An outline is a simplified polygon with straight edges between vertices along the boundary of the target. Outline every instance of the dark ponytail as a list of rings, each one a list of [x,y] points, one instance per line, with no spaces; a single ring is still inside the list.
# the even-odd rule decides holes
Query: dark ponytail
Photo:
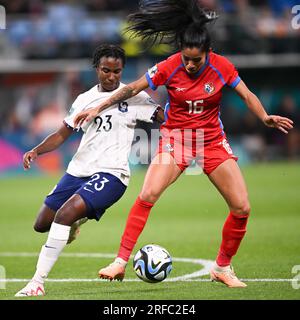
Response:
[[[207,52],[211,44],[211,40],[207,29],[206,24],[218,18],[215,12],[207,12],[200,6],[198,0],[140,0],[139,11],[128,16],[129,26],[126,30],[132,32],[134,36],[140,36],[143,40],[150,41],[151,44],[165,41],[173,44],[180,49],[195,47]]]

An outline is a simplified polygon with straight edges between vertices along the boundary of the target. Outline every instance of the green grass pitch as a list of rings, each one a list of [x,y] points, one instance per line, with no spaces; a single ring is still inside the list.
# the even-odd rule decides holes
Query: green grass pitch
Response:
[[[206,281],[181,281],[150,284],[139,281],[114,282],[96,281],[86,281],[96,279],[98,269],[111,262],[112,258],[61,256],[49,276],[49,279],[77,279],[75,282],[46,282],[46,296],[38,299],[140,300],[165,299],[169,300],[204,299],[300,299],[300,270],[300,266],[295,268],[297,273],[291,272],[294,266],[300,265],[300,163],[280,163],[249,166],[242,168],[248,187],[252,208],[251,217],[248,224],[248,231],[233,262],[237,275],[243,279],[249,279],[247,289],[228,289],[223,284]],[[147,243],[155,243],[166,247],[173,257],[214,260],[220,243],[222,227],[228,212],[226,204],[205,175],[192,176],[184,175],[165,192],[152,211],[151,215],[134,251]],[[0,183],[1,206],[0,223],[0,264],[5,271],[7,279],[30,279],[34,272],[37,256],[22,256],[12,253],[38,253],[47,236],[34,232],[32,226],[37,212],[45,196],[55,185],[59,177],[36,177],[27,172],[20,176],[11,178],[1,178]],[[64,253],[102,253],[111,254],[116,253],[129,210],[140,190],[145,172],[135,170],[129,187],[124,196],[117,204],[110,208],[99,222],[90,221],[82,227],[80,236],[75,242],[65,248]],[[177,277],[199,271],[202,267],[189,262],[174,261],[170,277]],[[15,299],[14,294],[27,283],[10,281],[0,287],[0,299]],[[132,259],[127,268],[126,279],[137,279],[132,270]],[[208,275],[196,279],[209,279]],[[293,279],[293,281],[282,281],[282,279]],[[84,283],[78,279],[87,279]],[[13,254],[8,256],[3,253]]]

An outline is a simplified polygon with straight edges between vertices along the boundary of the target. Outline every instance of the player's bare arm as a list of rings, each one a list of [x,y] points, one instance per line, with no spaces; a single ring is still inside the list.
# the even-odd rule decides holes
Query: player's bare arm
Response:
[[[104,106],[98,106],[99,112],[115,104],[119,103],[136,95],[140,92],[148,87],[148,83],[145,76],[144,76],[137,80],[137,81],[133,82],[121,89],[115,94],[111,96],[108,100],[106,105]]]
[[[74,126],[77,127],[81,126],[84,121],[89,121],[97,116],[99,113],[113,105],[119,103],[136,95],[140,92],[145,89],[149,86],[146,78],[147,77],[143,76],[139,79],[131,83],[117,91],[117,92],[101,104],[98,106],[81,112],[75,117],[74,122]]]
[[[23,157],[23,166],[25,170],[31,169],[30,168],[30,163],[35,160],[38,156],[45,153],[50,152],[56,149],[73,133],[72,129],[67,127],[63,124],[57,131],[53,133],[48,136],[38,145],[31,150],[25,153]]]
[[[249,109],[267,126],[276,128],[286,134],[287,134],[289,130],[293,128],[293,122],[290,118],[283,117],[276,115],[268,115],[265,110],[262,104],[256,95],[252,92],[251,92],[243,81],[239,81],[241,82],[236,86],[235,90],[244,101]]]
[[[163,123],[165,120],[164,114],[164,110],[160,107],[159,107],[156,115],[155,120],[160,123]]]

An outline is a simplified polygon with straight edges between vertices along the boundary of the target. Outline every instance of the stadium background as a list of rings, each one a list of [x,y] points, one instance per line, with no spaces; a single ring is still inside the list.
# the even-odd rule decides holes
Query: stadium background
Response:
[[[38,252],[45,236],[34,234],[31,226],[45,194],[50,191],[71,158],[78,144],[80,134],[74,135],[58,150],[40,157],[29,172],[23,173],[22,155],[61,125],[62,119],[78,94],[88,89],[96,83],[95,73],[91,66],[91,59],[94,48],[103,42],[121,44],[126,51],[128,59],[123,75],[123,82],[127,83],[142,75],[149,67],[163,59],[173,51],[168,45],[157,45],[145,51],[144,45],[137,39],[133,40],[123,33],[126,15],[136,9],[138,1],[130,0],[102,0],[76,1],[9,0],[0,2],[6,11],[6,28],[0,31],[0,179],[1,216],[0,252]],[[258,212],[263,212],[265,228],[271,219],[277,225],[269,239],[265,233],[257,240],[259,245],[279,240],[290,255],[285,271],[275,272],[275,277],[292,278],[291,268],[300,263],[296,258],[299,253],[299,195],[300,119],[300,28],[293,27],[292,20],[296,20],[291,8],[298,3],[292,0],[202,0],[201,4],[210,9],[217,10],[221,16],[212,27],[213,48],[216,52],[229,57],[236,65],[242,78],[261,100],[268,112],[290,117],[295,123],[295,128],[287,135],[265,127],[250,113],[237,95],[231,90],[225,88],[221,116],[227,134],[248,182],[252,201]],[[184,222],[182,214],[186,206],[173,203],[173,199],[180,196],[185,201],[190,201],[190,209],[203,208],[203,216],[209,212],[212,222],[201,216],[191,216],[191,220],[199,218],[199,224],[203,221],[216,226],[208,229],[215,235],[215,245],[199,255],[197,250],[198,238],[193,236],[182,247],[176,242],[175,256],[192,256],[214,259],[226,207],[204,177],[196,178],[186,177],[166,194],[157,206],[158,215],[148,222],[154,225],[146,229],[141,239],[149,242],[158,240],[168,248],[173,246],[174,237],[159,238],[164,232],[160,224],[179,215],[178,225]],[[103,224],[87,226],[100,242],[99,229],[106,237],[106,243],[102,247],[83,234],[81,244],[75,244],[73,251],[115,252],[129,208],[138,192],[145,171],[133,164],[133,180],[124,200],[103,219]],[[28,258],[26,275],[18,275],[14,258],[1,256],[0,265],[5,265],[8,278],[29,277],[36,258]],[[289,283],[289,293],[285,296],[283,292],[274,298],[299,298],[299,290],[292,290]],[[150,94],[164,106],[165,94],[163,89]],[[188,189],[203,189],[201,201],[197,202],[198,193],[183,194]],[[210,243],[204,230],[199,238],[205,246]],[[248,298],[267,298],[272,296],[262,294],[257,296],[253,293]],[[268,253],[270,259],[277,252],[275,245]],[[138,125],[148,131],[158,126]],[[252,251],[248,247],[241,259],[249,256]],[[18,284],[8,284],[12,294]],[[291,243],[286,243],[281,239],[287,235]],[[195,294],[186,298],[204,298]],[[124,294],[113,298],[130,298]],[[170,209],[179,211],[169,216]],[[131,162],[135,163],[135,155],[131,154]],[[116,221],[112,229],[109,219]],[[219,291],[220,295],[212,298],[225,298]],[[252,231],[256,230],[254,218]],[[116,214],[122,208],[122,216]],[[196,247],[191,250],[188,244]],[[256,273],[254,277],[264,276]],[[236,294],[232,298],[241,298]]]

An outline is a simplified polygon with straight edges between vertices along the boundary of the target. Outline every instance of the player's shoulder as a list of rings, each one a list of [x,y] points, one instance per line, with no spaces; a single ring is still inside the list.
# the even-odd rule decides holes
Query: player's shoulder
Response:
[[[77,102],[81,102],[81,103],[95,97],[95,95],[99,94],[99,92],[97,86],[99,85],[96,85],[94,86],[88,90],[79,94],[75,100],[75,104]]]
[[[209,55],[209,63],[217,69],[222,70],[222,69],[224,70],[225,68],[225,71],[234,67],[233,63],[226,57],[222,55],[212,52],[210,52]]]
[[[98,84],[92,87],[88,90],[78,95],[77,99],[75,100],[79,100],[82,104],[82,102],[90,103],[98,99],[104,99],[108,97],[116,92],[121,88],[125,86],[126,85],[120,82],[119,87],[113,91],[103,91],[99,90],[99,86]]]
[[[158,64],[158,68],[162,68],[166,71],[172,72],[177,68],[181,66],[182,66],[182,64],[181,53],[179,52],[169,56],[169,57]]]
[[[179,52],[176,53],[170,56],[165,60],[167,60],[169,64],[174,65],[180,65],[182,64],[181,53]]]

